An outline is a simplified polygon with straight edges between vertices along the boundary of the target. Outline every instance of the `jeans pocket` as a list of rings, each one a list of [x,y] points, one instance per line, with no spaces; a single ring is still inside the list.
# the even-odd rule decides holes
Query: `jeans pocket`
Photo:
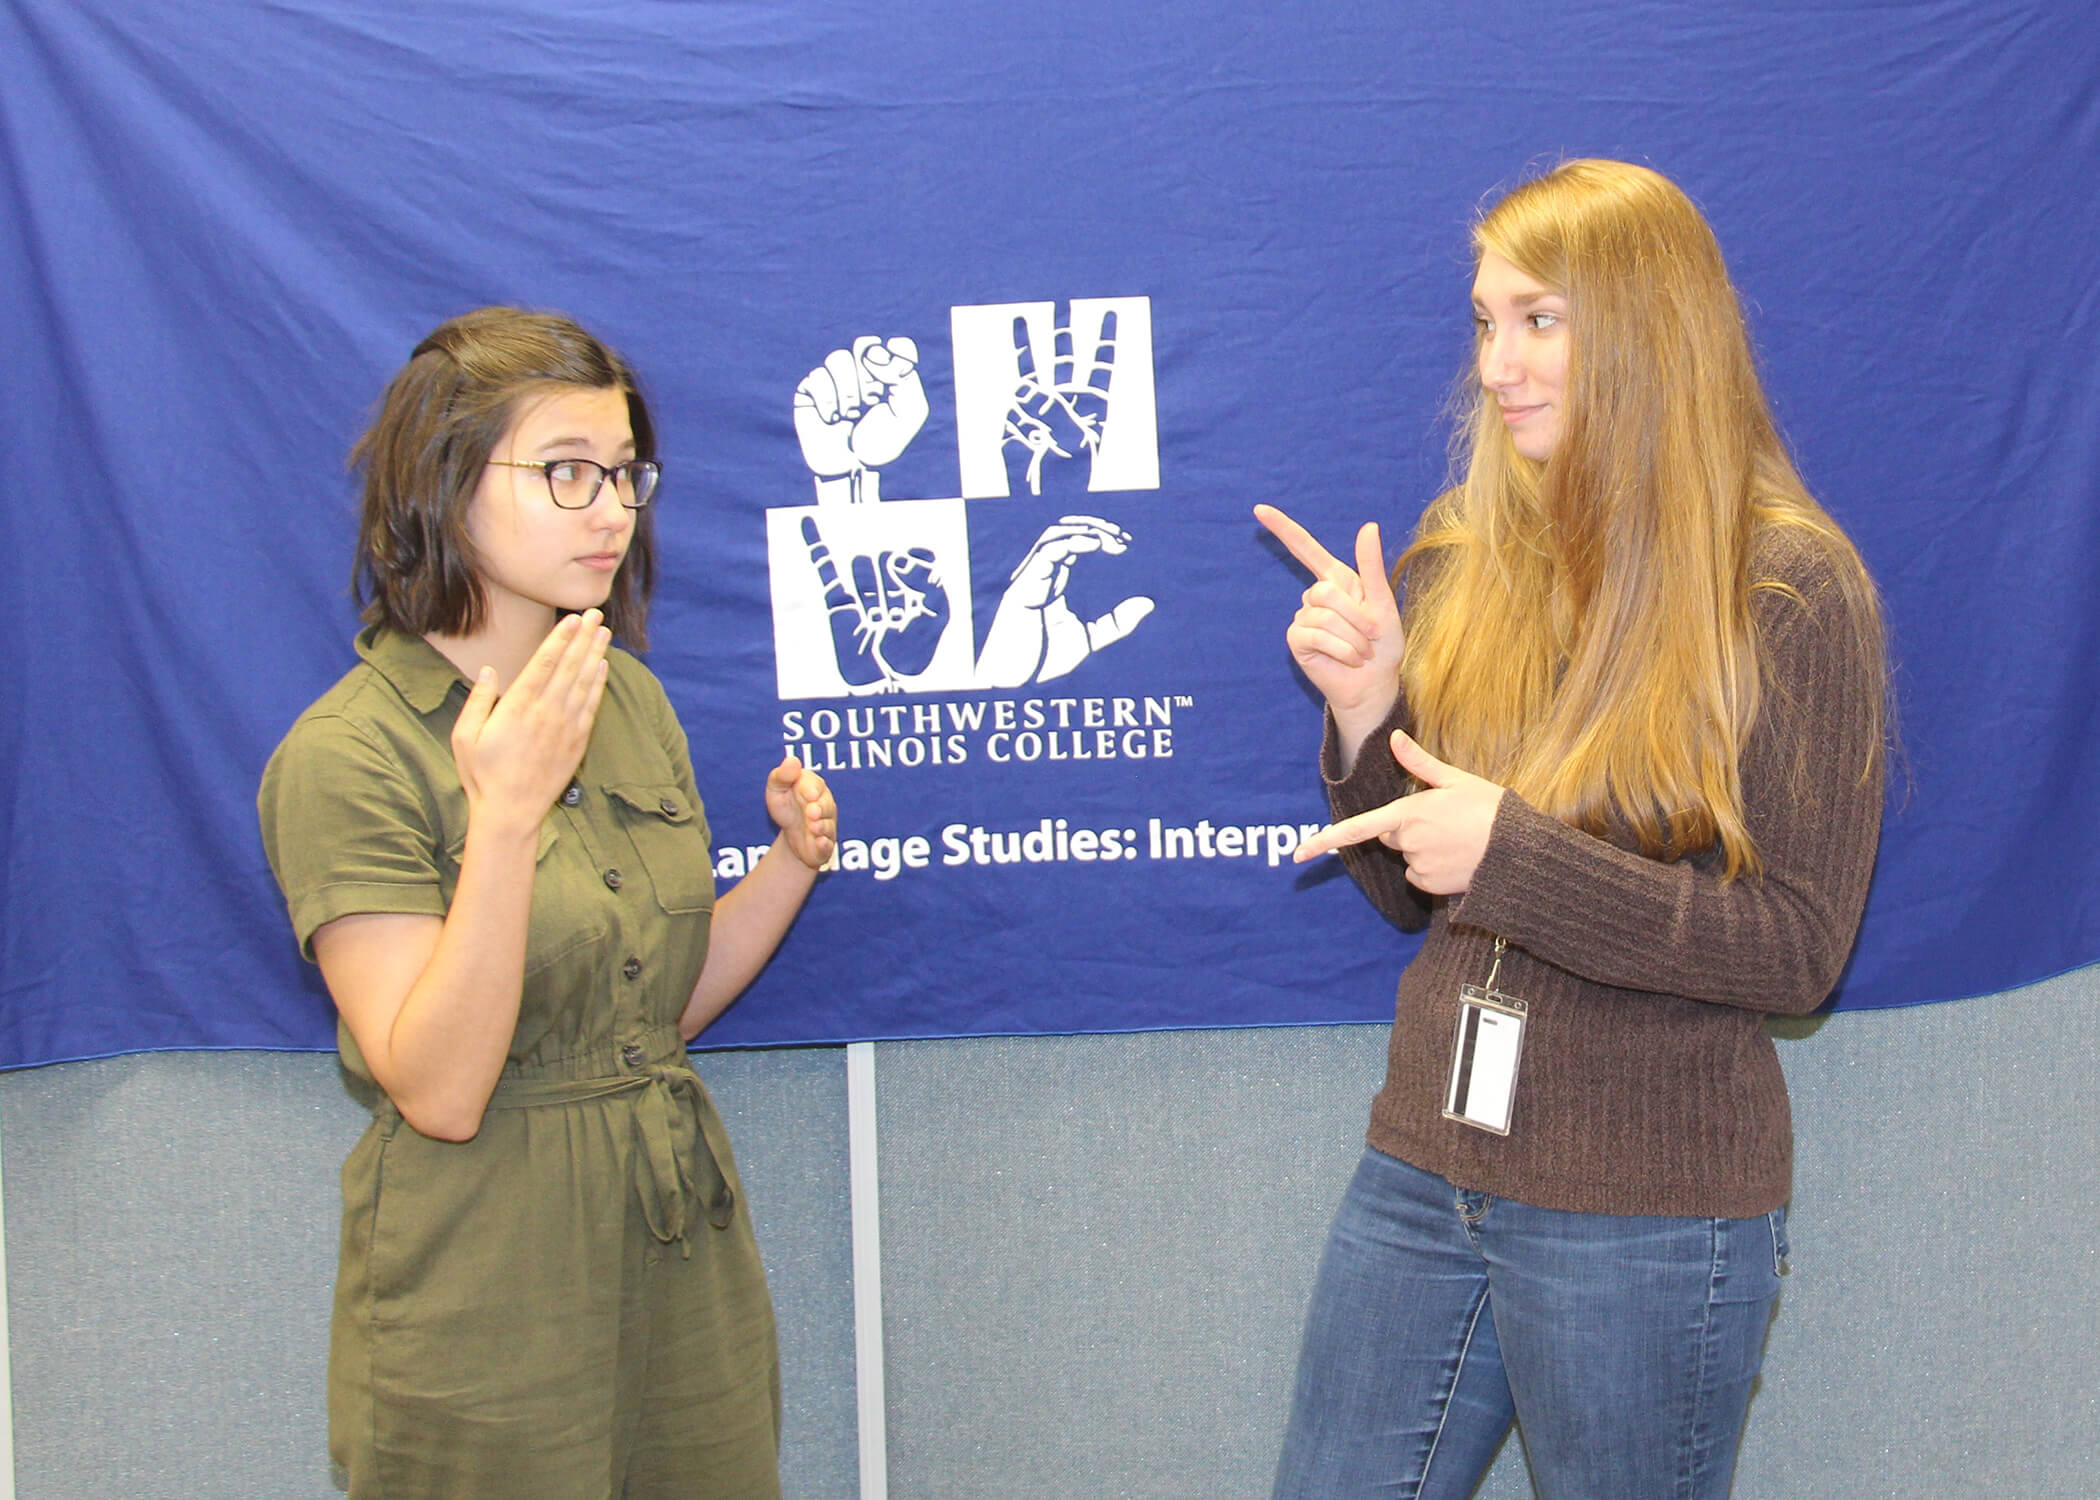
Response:
[[[1785,1276],[1790,1268],[1790,1247],[1787,1231],[1787,1209],[1783,1206],[1770,1212],[1766,1217],[1770,1231],[1774,1276]]]

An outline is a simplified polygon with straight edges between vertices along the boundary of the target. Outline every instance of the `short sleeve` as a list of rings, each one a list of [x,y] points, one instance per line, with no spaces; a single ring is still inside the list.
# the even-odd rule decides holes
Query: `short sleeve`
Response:
[[[445,914],[438,839],[426,801],[388,751],[342,717],[316,716],[300,720],[269,760],[257,797],[265,853],[283,894],[302,954],[312,960],[312,933],[340,916],[365,913]]]

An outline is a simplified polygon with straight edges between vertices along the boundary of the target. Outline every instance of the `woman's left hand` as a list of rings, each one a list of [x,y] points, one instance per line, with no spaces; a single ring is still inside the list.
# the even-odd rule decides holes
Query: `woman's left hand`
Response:
[[[765,801],[769,815],[781,829],[783,842],[810,870],[818,870],[830,859],[836,840],[836,805],[823,778],[790,755],[769,773],[765,788]]]
[[[1425,789],[1329,826],[1298,846],[1293,857],[1299,863],[1332,850],[1375,838],[1404,856],[1408,881],[1430,895],[1458,895],[1466,891],[1485,851],[1505,788],[1437,760],[1404,733],[1396,730],[1390,738],[1393,756]]]

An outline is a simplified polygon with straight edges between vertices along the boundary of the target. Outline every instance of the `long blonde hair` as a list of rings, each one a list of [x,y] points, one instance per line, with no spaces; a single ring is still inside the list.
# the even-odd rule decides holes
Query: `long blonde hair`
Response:
[[[1474,379],[1464,413],[1465,477],[1429,509],[1399,567],[1407,582],[1407,649],[1400,673],[1422,743],[1438,756],[1510,787],[1537,809],[1589,832],[1628,831],[1645,854],[1667,859],[1719,845],[1726,877],[1760,868],[1744,812],[1739,762],[1761,706],[1761,672],[1753,593],[1787,584],[1755,575],[1752,542],[1764,528],[1788,527],[1825,554],[1866,649],[1881,659],[1879,605],[1855,549],[1803,486],[1779,436],[1761,389],[1737,297],[1712,231],[1690,199],[1659,173],[1626,163],[1576,159],[1514,189],[1481,218],[1472,234],[1475,258],[1491,252],[1567,299],[1570,345],[1559,439],[1547,461],[1517,454],[1492,396]]]

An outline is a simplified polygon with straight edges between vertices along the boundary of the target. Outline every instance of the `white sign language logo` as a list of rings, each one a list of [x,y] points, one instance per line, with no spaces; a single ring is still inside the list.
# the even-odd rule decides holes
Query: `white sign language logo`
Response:
[[[961,494],[968,499],[1157,489],[1160,484],[1150,302],[1141,297],[957,306],[951,316]]]
[[[918,370],[918,348],[912,339],[862,336],[848,349],[835,350],[798,385],[794,399],[794,424],[805,461],[816,476],[818,503],[879,501],[879,469],[901,455],[923,425],[930,411]]]
[[[1132,537],[1111,522],[1085,515],[1066,515],[1044,530],[1012,574],[977,664],[978,686],[1010,687],[1064,676],[1094,652],[1126,637],[1155,608],[1153,599],[1132,596],[1092,621],[1080,621],[1066,600],[1066,581],[1076,557],[1094,551],[1118,556],[1127,550]]]
[[[1082,619],[1067,598],[1072,568],[1084,555],[1122,556],[1133,540],[1121,526],[1093,514],[1067,513],[1043,528],[1010,575],[980,652],[976,650],[965,499],[883,500],[880,469],[899,458],[927,421],[929,409],[913,338],[864,335],[827,355],[796,387],[793,406],[798,443],[815,483],[816,504],[768,511],[778,688],[783,698],[1019,686],[1058,678],[1132,632],[1155,608],[1151,598],[1134,594],[1093,619]],[[1158,487],[1148,298],[954,308],[958,435],[966,496]]]
[[[1052,455],[1065,460],[1084,452],[1089,473],[1102,436],[1114,372],[1116,313],[1104,312],[1094,354],[1082,373],[1074,358],[1071,326],[1057,327],[1054,362],[1047,382],[1038,376],[1025,317],[1013,319],[1013,335],[1019,379],[1006,415],[1003,446],[1020,460],[1021,478],[1030,494],[1041,495],[1043,460]],[[1016,466],[1010,456],[1009,472]]]
[[[821,536],[815,516],[803,516],[800,531],[823,593],[839,675],[851,689],[896,690],[929,667],[950,617],[950,603],[933,549],[923,546],[851,555],[843,575]]]

